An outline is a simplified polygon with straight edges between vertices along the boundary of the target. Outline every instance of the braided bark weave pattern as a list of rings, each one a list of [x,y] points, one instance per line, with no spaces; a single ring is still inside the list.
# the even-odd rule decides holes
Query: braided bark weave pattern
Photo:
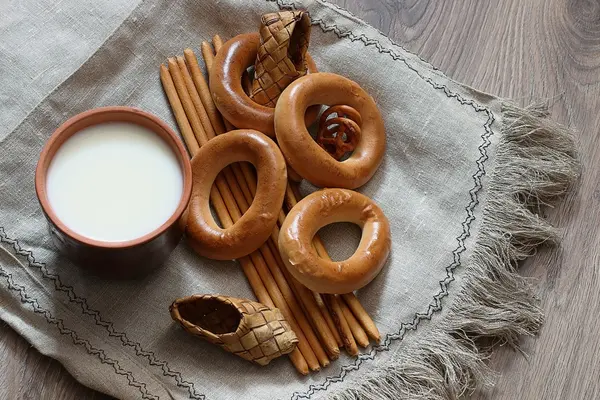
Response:
[[[260,43],[255,64],[255,71],[251,97],[257,103],[270,107],[275,107],[278,97],[291,82],[307,73],[306,53],[309,43],[311,26],[308,14],[303,11],[284,11],[275,13],[269,13],[262,16],[260,31]]]
[[[260,303],[254,302],[249,300],[217,295],[193,295],[175,301],[170,307],[170,312],[173,319],[181,324],[186,331],[221,347],[227,351],[260,365],[266,365],[273,359],[291,352],[296,346],[298,339],[278,308],[270,308]]]

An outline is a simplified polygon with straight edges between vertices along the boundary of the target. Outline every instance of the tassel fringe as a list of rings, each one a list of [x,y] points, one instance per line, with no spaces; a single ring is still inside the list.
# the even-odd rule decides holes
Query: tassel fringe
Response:
[[[569,191],[578,178],[580,165],[577,159],[573,135],[568,129],[552,121],[545,106],[533,106],[523,109],[510,104],[504,104],[502,137],[498,145],[496,168],[490,180],[480,231],[464,273],[464,283],[449,310],[426,337],[406,347],[391,364],[375,371],[361,380],[360,384],[332,395],[335,400],[361,399],[370,400],[399,399],[422,400],[454,400],[471,393],[475,388],[491,385],[493,374],[485,362],[495,344],[507,345],[518,349],[519,337],[536,335],[543,322],[543,313],[529,280],[517,273],[518,262],[534,254],[541,244],[558,244],[559,232],[540,216],[541,210]]]

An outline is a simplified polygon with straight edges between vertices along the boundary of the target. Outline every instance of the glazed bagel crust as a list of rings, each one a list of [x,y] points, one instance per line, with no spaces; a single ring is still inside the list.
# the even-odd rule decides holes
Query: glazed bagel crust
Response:
[[[248,33],[239,35],[226,42],[215,58],[210,76],[210,91],[216,106],[226,120],[238,128],[255,129],[271,137],[275,137],[274,122],[274,108],[261,105],[253,101],[244,91],[241,78],[244,71],[255,63],[257,52],[260,41],[259,33]],[[318,72],[312,58],[307,54],[308,69],[310,73]],[[316,107],[306,118],[311,124],[319,113]]]
[[[281,95],[275,108],[275,130],[279,145],[289,165],[302,177],[317,186],[324,187],[336,187],[355,189],[365,184],[374,174],[382,161],[385,149],[385,132],[383,120],[373,99],[356,83],[344,77],[330,73],[316,73],[302,77],[291,83]],[[335,105],[347,105],[358,111],[362,120],[360,139],[351,156],[346,161],[338,161],[332,157],[313,140],[307,129],[303,118],[308,107],[316,104]]]
[[[321,293],[343,294],[359,289],[373,280],[383,267],[389,255],[391,247],[390,228],[388,220],[379,207],[369,198],[357,192],[343,189],[325,189],[313,193],[302,200],[290,211],[281,228],[278,244],[282,258],[289,272],[300,282],[311,290]],[[343,261],[331,261],[320,258],[312,244],[313,237],[322,227],[335,222],[352,222],[362,227],[362,236],[357,249],[351,257]]]
[[[205,144],[192,159],[193,186],[191,198],[186,217],[186,230],[191,246],[201,255],[212,259],[229,260],[247,255],[262,245],[269,237],[274,227],[283,202],[287,183],[286,166],[284,159],[276,144],[268,137],[259,132],[251,130],[235,130],[216,137]],[[250,207],[234,225],[227,229],[220,228],[215,222],[210,210],[209,203],[211,188],[219,172],[229,164],[246,160],[255,166],[258,180],[256,196]]]

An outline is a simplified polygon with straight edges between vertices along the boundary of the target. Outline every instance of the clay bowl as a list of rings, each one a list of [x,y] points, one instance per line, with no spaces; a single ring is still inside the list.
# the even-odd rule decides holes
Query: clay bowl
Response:
[[[162,264],[181,239],[184,230],[179,221],[187,206],[191,195],[192,175],[189,157],[186,150],[176,134],[162,121],[154,115],[132,107],[104,107],[87,111],[70,118],[53,133],[42,150],[35,173],[35,188],[39,202],[48,222],[50,234],[54,243],[59,250],[78,265],[97,275],[113,278],[132,278],[149,272]],[[122,242],[104,242],[85,237],[69,229],[54,213],[47,196],[46,183],[47,172],[53,157],[64,142],[77,132],[90,126],[108,122],[126,122],[136,124],[151,130],[163,139],[171,148],[180,162],[183,178],[183,192],[177,209],[165,223],[150,233],[136,239]]]

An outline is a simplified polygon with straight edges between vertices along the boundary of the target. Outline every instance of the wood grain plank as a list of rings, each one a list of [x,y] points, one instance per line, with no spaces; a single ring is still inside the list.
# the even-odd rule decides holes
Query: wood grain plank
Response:
[[[499,349],[492,357],[490,365],[500,373],[494,388],[475,392],[472,399],[600,399],[600,346],[598,341],[600,302],[600,158],[600,115],[598,111],[600,98],[600,2],[591,0],[502,0],[498,2],[470,0],[334,0],[373,25],[410,50],[420,55],[458,81],[499,96],[514,98],[522,106],[539,99],[547,99],[551,104],[554,118],[577,129],[584,169],[579,190],[556,208],[548,211],[549,220],[564,229],[563,245],[557,250],[543,250],[523,266],[522,273],[538,280],[538,291],[548,319],[539,337],[525,340],[523,347],[529,355],[527,359],[509,350]],[[107,398],[80,385],[56,362],[42,356],[7,326],[0,324],[0,398],[36,398],[50,399]]]
[[[572,0],[505,0],[497,2],[453,0],[437,1],[392,1],[375,0],[367,2],[337,1],[376,26],[379,20],[386,24],[379,27],[404,46],[420,55],[458,81],[499,96],[513,98],[523,106],[540,99],[549,101],[552,106],[553,118],[577,129],[584,169],[579,190],[555,209],[547,211],[549,219],[564,230],[562,247],[554,250],[545,249],[523,266],[522,273],[537,279],[539,294],[546,313],[546,323],[539,337],[523,341],[529,359],[503,348],[492,356],[491,365],[501,374],[493,389],[479,391],[473,395],[473,399],[585,399],[600,398],[600,346],[597,341],[600,324],[596,316],[600,310],[600,250],[600,152],[599,139],[600,115],[598,111],[600,95],[600,4],[596,1]],[[377,17],[377,12],[392,12],[389,17]]]
[[[0,321],[0,374],[0,399],[19,399],[78,400],[82,399],[97,400],[108,400],[112,398],[88,388],[77,382],[57,361],[43,355],[34,348],[5,323]]]

